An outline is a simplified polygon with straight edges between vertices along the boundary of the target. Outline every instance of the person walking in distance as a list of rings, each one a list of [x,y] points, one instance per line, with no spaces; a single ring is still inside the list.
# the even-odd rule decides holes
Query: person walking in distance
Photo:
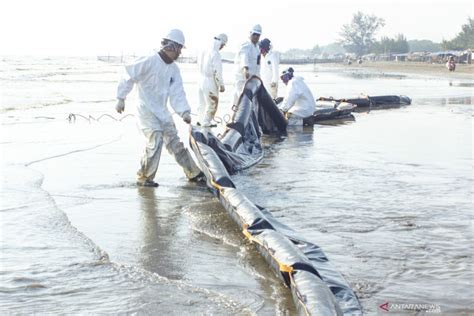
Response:
[[[238,100],[243,89],[245,82],[251,77],[255,75],[260,76],[260,51],[258,47],[258,42],[263,28],[258,24],[251,29],[249,36],[249,40],[241,45],[239,52],[236,55],[234,63],[236,66],[235,72],[234,95],[233,105],[237,105]]]
[[[212,121],[217,111],[219,100],[219,92],[225,92],[225,87],[223,78],[222,61],[220,51],[227,43],[228,38],[226,34],[220,34],[215,37],[209,50],[202,52],[198,58],[198,67],[200,74],[198,85],[199,87],[199,107],[198,111],[200,117],[199,122],[202,127],[212,127]]]
[[[261,78],[263,82],[265,88],[269,93],[273,99],[276,99],[278,95],[279,66],[280,61],[279,54],[272,49],[271,42],[268,38],[266,38],[259,42],[259,44],[261,55]]]

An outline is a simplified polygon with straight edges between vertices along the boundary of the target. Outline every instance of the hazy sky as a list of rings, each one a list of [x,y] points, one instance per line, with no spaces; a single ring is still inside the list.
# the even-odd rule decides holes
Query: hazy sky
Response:
[[[461,25],[466,23],[468,16],[473,17],[473,0],[454,0],[444,1],[432,0],[360,1],[258,0],[221,1],[201,0],[177,0],[171,1],[155,0],[111,1],[89,0],[1,0],[0,5],[0,55],[95,55],[129,53],[143,53],[159,46],[160,38],[171,28],[180,28],[185,32],[187,52],[191,53],[209,44],[212,37],[223,32],[228,33],[229,41],[226,51],[235,51],[241,43],[245,41],[252,26],[258,22],[263,28],[262,38],[269,37],[277,50],[284,51],[291,48],[310,48],[317,44],[324,45],[337,41],[342,25],[350,22],[354,13],[358,11],[384,18],[387,24],[377,33],[377,38],[383,35],[392,37],[401,32],[409,39],[427,39],[438,42],[444,39],[451,39],[461,31]]]

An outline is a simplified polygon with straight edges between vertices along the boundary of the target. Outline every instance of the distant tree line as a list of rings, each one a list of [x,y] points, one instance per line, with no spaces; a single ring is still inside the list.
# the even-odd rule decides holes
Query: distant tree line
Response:
[[[443,40],[441,44],[443,49],[450,50],[462,50],[470,48],[474,48],[474,19],[469,17],[467,23],[462,26],[462,31],[453,39],[449,41]]]
[[[311,49],[291,49],[283,53],[283,58],[297,59],[298,58],[313,58],[316,56],[342,54],[347,52],[360,56],[370,53],[381,54],[392,54],[413,52],[418,51],[433,52],[443,50],[464,50],[470,48],[474,48],[474,19],[469,17],[467,23],[462,26],[462,31],[453,39],[449,41],[443,40],[442,43],[436,43],[429,40],[409,40],[402,34],[398,34],[395,38],[391,38],[384,36],[379,40],[374,39],[376,32],[385,25],[385,21],[381,18],[372,15],[368,15],[361,12],[357,12],[353,16],[351,23],[343,25],[340,35],[340,41],[324,46],[315,46]]]
[[[381,54],[394,53],[406,53],[410,51],[409,43],[406,38],[403,34],[399,34],[396,38],[393,39],[388,37],[382,37],[380,41],[375,41],[370,49],[371,53]]]
[[[474,48],[474,20],[469,17],[467,23],[462,26],[462,31],[453,39],[449,41],[443,40],[442,45],[428,41],[407,41],[406,37],[402,34],[397,35],[397,37],[393,39],[386,37],[382,37],[380,41],[375,41],[375,33],[385,24],[384,20],[373,15],[367,15],[361,12],[358,12],[353,15],[352,23],[343,25],[341,33],[341,38],[340,42],[347,51],[360,56],[369,52],[381,54],[382,53],[407,53],[411,51],[434,51],[442,49],[449,50],[464,50],[470,48]]]
[[[442,50],[442,48],[441,44],[433,42],[429,40],[409,40],[408,42],[410,49],[411,52],[434,52]]]

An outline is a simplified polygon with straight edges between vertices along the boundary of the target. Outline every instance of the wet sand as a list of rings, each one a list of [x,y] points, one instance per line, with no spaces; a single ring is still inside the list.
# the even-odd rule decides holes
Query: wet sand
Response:
[[[25,314],[41,313],[238,314],[286,315],[295,313],[291,295],[251,244],[247,243],[216,198],[203,186],[188,182],[170,155],[164,149],[157,180],[161,184],[157,190],[135,187],[135,175],[144,144],[132,116],[118,122],[106,117],[97,122],[78,117],[74,125],[65,120],[70,112],[97,117],[107,114],[120,118],[113,110],[118,66],[88,60],[54,64],[52,60],[44,60],[45,65],[7,82],[10,88],[4,98],[19,108],[2,113],[2,212],[2,281],[5,287],[0,296],[0,304],[7,312]],[[399,109],[356,114],[355,122],[292,132],[282,141],[265,140],[265,157],[260,164],[235,176],[237,183],[251,200],[269,209],[283,222],[319,246],[356,291],[367,314],[374,314],[381,302],[439,304],[444,314],[473,314],[472,296],[466,289],[472,288],[472,229],[470,212],[472,193],[472,88],[461,84],[472,84],[472,80],[456,80],[450,85],[450,78],[421,79],[416,76],[381,76],[377,71],[367,68],[368,76],[347,76],[338,68],[327,67],[325,72],[314,72],[312,66],[295,66],[297,73],[304,76],[315,96],[351,97],[362,91],[370,95],[405,94],[413,98],[413,105]],[[195,65],[180,65],[188,98],[194,111],[197,105]],[[220,117],[230,112],[232,66],[225,65],[225,77],[229,80],[218,113]],[[175,116],[181,139],[187,144],[188,126]],[[131,96],[125,113],[132,113],[133,101]],[[27,100],[31,102],[29,109],[22,109]],[[280,85],[280,96],[286,89]]]
[[[329,64],[317,64],[322,68],[333,68],[342,69],[350,71],[359,71],[364,70],[373,72],[388,73],[436,76],[436,77],[454,79],[474,79],[474,64],[457,64],[455,72],[450,72],[446,69],[445,64],[435,64],[416,62],[385,62],[381,61],[375,62],[365,61],[361,64],[353,63],[351,65],[347,65],[339,63]]]

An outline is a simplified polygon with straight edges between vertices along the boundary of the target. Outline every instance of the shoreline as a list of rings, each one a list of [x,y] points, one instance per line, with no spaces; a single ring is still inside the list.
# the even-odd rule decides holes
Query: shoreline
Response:
[[[6,286],[11,287],[13,298],[6,308],[7,312],[30,313],[48,311],[97,314],[105,313],[232,314],[241,312],[260,314],[293,314],[297,312],[291,293],[242,234],[214,195],[205,187],[188,181],[171,154],[163,150],[156,179],[160,186],[156,189],[136,187],[135,177],[145,145],[135,117],[124,118],[136,112],[136,89],[129,95],[125,113],[119,115],[114,111],[116,83],[113,79],[119,76],[118,66],[89,60],[51,60],[39,65],[36,60],[20,60],[22,72],[11,66],[3,75],[9,88],[1,102],[16,109],[0,115],[2,127],[2,164],[7,184],[2,186],[5,203],[2,221],[9,251]],[[285,138],[267,138],[264,143],[265,157],[260,163],[235,177],[235,183],[253,204],[262,205],[308,241],[321,247],[332,264],[355,290],[366,314],[377,314],[378,289],[395,294],[391,299],[401,301],[411,296],[436,302],[445,313],[470,313],[471,294],[458,290],[468,286],[473,273],[468,268],[470,228],[469,215],[464,210],[469,208],[472,136],[472,79],[451,79],[414,75],[389,75],[357,65],[349,68],[342,64],[324,67],[308,64],[294,67],[307,79],[308,87],[319,95],[338,96],[405,94],[416,100],[416,104],[398,109],[354,113],[355,120],[341,124],[292,129]],[[198,75],[193,64],[182,64],[181,68],[184,86],[192,112],[196,113],[198,101]],[[232,83],[228,82],[217,111],[219,118],[232,113]],[[184,147],[189,148],[189,126],[177,116],[172,116]],[[437,253],[441,253],[459,273],[439,268]],[[224,78],[232,78],[234,65],[224,64]],[[70,112],[78,115],[75,124],[66,120]],[[215,131],[222,134],[227,124],[219,124]],[[385,281],[388,276],[400,276],[397,282]],[[35,278],[24,279],[27,269]],[[404,274],[408,266],[414,273]],[[287,88],[281,84],[280,95]],[[397,258],[404,258],[402,267]],[[24,240],[31,235],[31,243]],[[448,299],[456,294],[456,301]]]
[[[400,74],[420,75],[438,77],[449,79],[474,79],[474,64],[456,64],[456,71],[450,72],[446,69],[445,64],[432,64],[417,62],[389,62],[379,61],[375,62],[365,61],[361,64],[354,63],[356,64],[347,65],[342,63],[338,63],[316,64],[319,68],[336,68],[351,71],[357,71],[366,70],[376,72]]]

